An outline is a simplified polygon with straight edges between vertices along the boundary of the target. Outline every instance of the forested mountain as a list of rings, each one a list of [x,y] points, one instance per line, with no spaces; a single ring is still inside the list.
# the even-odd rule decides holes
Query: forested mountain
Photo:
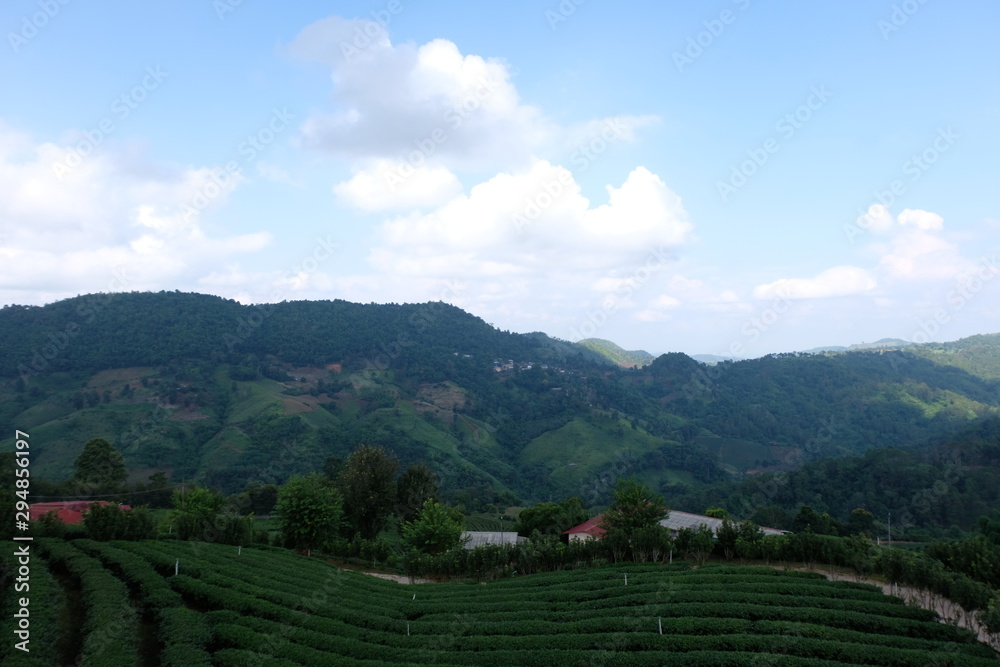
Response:
[[[916,346],[905,350],[779,355],[707,366],[679,353],[665,354],[642,368],[619,368],[592,350],[544,335],[501,332],[474,316],[448,304],[358,304],[341,301],[294,302],[248,306],[212,296],[163,292],[81,296],[41,307],[8,306],[0,312],[0,420],[7,433],[27,429],[40,444],[32,455],[32,474],[63,480],[88,438],[107,438],[122,452],[136,480],[162,469],[174,481],[196,481],[234,493],[252,481],[282,483],[289,475],[317,470],[362,443],[385,446],[404,463],[425,462],[435,469],[445,493],[470,507],[580,497],[588,507],[604,504],[617,479],[632,474],[671,497],[720,503],[736,491],[720,486],[700,496],[690,495],[707,484],[735,483],[765,473],[784,473],[821,459],[894,448],[906,453],[872,453],[873,470],[881,457],[904,456],[926,465],[927,448],[999,413],[997,335],[940,346]],[[814,478],[770,503],[817,502]],[[925,520],[968,522],[939,513]],[[830,513],[844,509],[827,498]],[[737,513],[755,507],[732,505]]]

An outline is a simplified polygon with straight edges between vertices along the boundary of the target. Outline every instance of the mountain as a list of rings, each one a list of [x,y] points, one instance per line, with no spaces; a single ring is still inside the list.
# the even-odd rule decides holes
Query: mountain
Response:
[[[611,341],[597,338],[579,340],[577,344],[594,352],[616,365],[624,368],[641,367],[650,363],[656,358],[651,354],[643,350],[627,351]]]
[[[996,335],[957,344],[819,355],[790,354],[705,365],[679,352],[663,355],[637,369],[613,366],[605,354],[538,333],[520,334],[497,330],[477,317],[448,304],[357,304],[339,300],[250,305],[205,295],[165,292],[87,295],[39,307],[8,306],[0,312],[0,423],[8,434],[18,429],[32,434],[32,478],[66,479],[86,440],[102,436],[121,450],[136,481],[162,469],[175,482],[192,481],[235,493],[251,481],[281,483],[291,475],[321,469],[329,458],[343,458],[360,443],[385,446],[404,463],[427,462],[436,472],[446,495],[471,509],[580,496],[588,506],[605,504],[618,477],[635,475],[663,493],[676,494],[762,472],[792,471],[815,460],[893,447],[915,452],[931,439],[946,438],[1000,411],[1000,385],[992,374],[1000,365]],[[12,450],[15,442],[8,437],[0,449]]]

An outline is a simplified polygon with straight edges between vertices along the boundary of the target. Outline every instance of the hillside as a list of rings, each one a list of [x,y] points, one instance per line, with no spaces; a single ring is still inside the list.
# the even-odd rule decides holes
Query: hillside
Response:
[[[274,548],[242,548],[204,543],[63,541],[47,538],[38,541],[31,568],[53,605],[32,607],[33,654],[18,654],[7,641],[1,650],[5,665],[93,664],[120,667],[142,664],[193,667],[200,665],[430,665],[734,665],[748,664],[821,665],[830,664],[995,665],[994,653],[969,631],[935,621],[934,612],[910,606],[870,585],[828,581],[821,574],[762,568],[624,563],[506,578],[474,586],[456,583],[403,585],[337,569],[326,562]],[[6,596],[4,628],[11,629],[11,599]]]
[[[44,444],[32,458],[32,473],[51,480],[67,479],[86,440],[105,437],[122,451],[135,481],[163,469],[174,482],[200,482],[232,494],[252,481],[282,483],[292,474],[321,469],[328,457],[343,458],[360,443],[385,446],[404,464],[423,461],[434,467],[446,495],[472,511],[579,495],[588,506],[602,506],[618,477],[636,475],[661,492],[673,495],[748,474],[793,470],[810,461],[886,448],[919,449],[1000,413],[1000,384],[989,375],[996,336],[952,344],[953,353],[937,353],[934,347],[812,355],[790,354],[707,366],[679,353],[665,354],[641,368],[617,368],[588,348],[536,334],[498,331],[475,316],[447,304],[355,304],[342,301],[293,302],[251,307],[205,295],[164,292],[82,296],[42,307],[0,308],[0,422],[8,434],[20,428]],[[3,439],[0,449],[11,450],[13,439]]]
[[[640,368],[650,363],[655,359],[654,355],[642,350],[629,351],[608,340],[593,338],[579,340],[577,344],[595,352],[615,365],[625,368]]]

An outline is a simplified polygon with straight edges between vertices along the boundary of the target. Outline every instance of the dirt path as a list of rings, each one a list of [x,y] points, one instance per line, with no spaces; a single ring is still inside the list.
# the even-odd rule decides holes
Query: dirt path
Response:
[[[926,590],[876,580],[849,572],[827,569],[770,565],[773,569],[816,572],[833,581],[843,581],[868,584],[881,588],[884,594],[894,596],[904,600],[908,604],[932,611],[939,615],[939,622],[968,629],[975,633],[979,641],[1000,652],[1000,637],[990,634],[975,615],[967,612],[959,605],[942,596]]]

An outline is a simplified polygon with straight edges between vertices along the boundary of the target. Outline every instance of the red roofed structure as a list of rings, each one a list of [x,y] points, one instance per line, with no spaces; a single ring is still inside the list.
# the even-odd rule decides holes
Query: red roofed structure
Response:
[[[593,539],[597,539],[603,536],[606,530],[600,525],[603,515],[599,515],[587,521],[563,532],[569,541],[580,541]]]
[[[36,503],[29,506],[29,518],[33,521],[39,520],[42,516],[51,511],[55,511],[62,523],[73,525],[80,524],[90,505],[96,502],[102,506],[113,504],[107,501],[89,501],[79,500],[73,501]],[[128,510],[132,508],[128,505],[119,505],[120,509]]]

